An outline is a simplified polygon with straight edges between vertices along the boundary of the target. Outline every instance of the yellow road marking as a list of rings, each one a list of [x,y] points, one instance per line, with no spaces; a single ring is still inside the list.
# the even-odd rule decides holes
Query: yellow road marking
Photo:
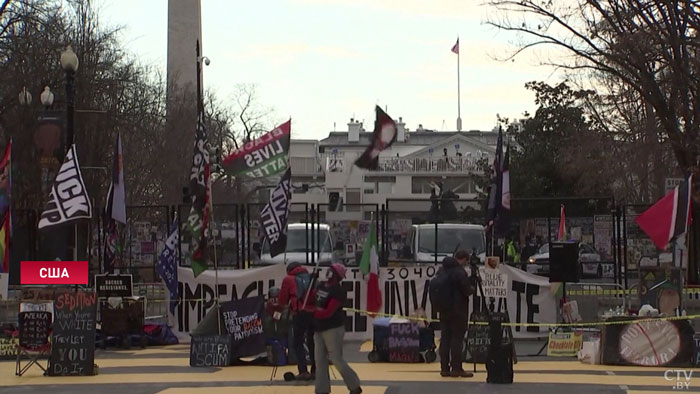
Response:
[[[171,388],[161,391],[157,394],[230,394],[233,392],[240,394],[307,394],[313,391],[313,386],[297,386],[286,385],[282,386],[237,386],[215,387],[199,387]],[[363,394],[384,394],[387,388],[386,386],[362,386]],[[346,386],[331,386],[331,392],[337,393],[347,391]]]

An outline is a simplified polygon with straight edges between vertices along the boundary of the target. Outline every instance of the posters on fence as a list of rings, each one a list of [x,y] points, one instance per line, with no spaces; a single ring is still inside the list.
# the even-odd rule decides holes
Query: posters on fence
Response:
[[[504,279],[507,296],[499,300],[496,306],[503,310],[506,304],[511,323],[555,323],[556,302],[547,278],[536,276],[512,267],[501,264],[498,269]],[[437,315],[430,306],[428,294],[428,284],[437,271],[437,265],[425,264],[408,267],[381,267],[380,272],[380,286],[382,290],[383,302],[380,312],[395,315],[409,316],[419,307],[423,308],[429,317],[436,319]],[[184,340],[214,305],[215,293],[215,273],[207,270],[195,279],[190,268],[181,266],[178,271],[179,279],[179,293],[183,300],[176,309],[174,326]],[[266,295],[270,287],[279,287],[286,273],[285,265],[279,264],[261,268],[242,270],[223,270],[218,273],[220,302]],[[358,268],[348,268],[346,280],[341,284],[346,293],[345,307],[362,310],[366,307],[367,282]],[[365,340],[372,338],[372,319],[362,313],[347,313],[345,324],[347,339]],[[518,326],[513,328],[514,338],[547,337],[549,332],[546,327],[526,327]],[[474,296],[469,304],[478,306],[481,300]],[[326,273],[324,268],[319,276],[325,278]]]
[[[222,304],[220,308],[226,331],[232,336],[231,355],[233,359],[257,355],[265,352],[265,339],[262,321],[264,310],[264,299],[261,295],[256,297],[245,298],[230,301]]]

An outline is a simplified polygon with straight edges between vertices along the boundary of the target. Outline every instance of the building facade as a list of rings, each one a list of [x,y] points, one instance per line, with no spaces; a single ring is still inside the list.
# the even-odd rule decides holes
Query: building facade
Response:
[[[421,129],[409,131],[399,117],[397,141],[380,155],[378,171],[367,171],[352,165],[370,143],[372,131],[364,129],[362,124],[353,119],[349,121],[347,131],[332,132],[323,140],[292,140],[290,148],[290,160],[295,188],[292,201],[297,205],[314,204],[331,220],[368,220],[368,212],[374,211],[371,206],[381,206],[388,203],[391,212],[415,212],[428,211],[432,185],[441,183],[444,191],[450,190],[463,199],[474,199],[479,195],[472,176],[477,172],[477,161],[483,157],[492,160],[495,153],[498,133],[493,131],[441,132]],[[415,202],[422,198],[425,202]]]

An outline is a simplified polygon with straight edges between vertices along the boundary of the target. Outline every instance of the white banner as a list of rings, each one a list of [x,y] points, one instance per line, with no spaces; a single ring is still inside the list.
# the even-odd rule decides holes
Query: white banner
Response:
[[[496,307],[502,310],[507,306],[511,322],[522,323],[556,323],[556,304],[547,279],[501,264],[498,269],[501,273],[500,277],[506,279],[507,298],[496,300]],[[412,267],[384,267],[380,269],[380,287],[383,299],[382,313],[409,316],[414,314],[418,308],[424,309],[428,317],[436,319],[438,314],[432,312],[428,292],[428,284],[437,271],[437,265],[428,264]],[[209,269],[195,279],[190,268],[180,267],[178,271],[178,291],[183,300],[177,307],[174,328],[182,335],[193,330],[214,304],[215,273]],[[285,265],[280,264],[267,267],[244,270],[218,271],[220,302],[261,295],[266,296],[270,287],[280,287],[286,272]],[[346,280],[342,284],[346,294],[346,303],[344,307],[362,310],[366,308],[367,283],[358,268],[348,268]],[[360,313],[346,313],[346,339],[372,339],[372,319]],[[513,334],[517,338],[547,337],[549,330],[544,327],[513,327]],[[470,306],[477,305],[481,302],[479,297],[471,297]],[[323,279],[326,273],[324,269],[320,275]]]

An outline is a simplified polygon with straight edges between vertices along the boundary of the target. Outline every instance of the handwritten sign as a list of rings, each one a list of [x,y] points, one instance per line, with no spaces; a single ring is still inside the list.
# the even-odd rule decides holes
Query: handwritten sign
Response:
[[[15,359],[17,355],[17,351],[16,347],[19,343],[19,338],[0,338],[0,359]]]
[[[471,357],[470,361],[476,360],[477,363],[482,363],[486,362],[486,358],[490,342],[489,329],[488,325],[472,324],[476,322],[488,322],[488,317],[486,313],[478,312],[473,312],[470,317],[467,335],[467,349]]]
[[[388,354],[389,362],[417,362],[420,343],[419,334],[419,325],[412,323],[393,323],[389,325],[388,348]]]
[[[132,275],[95,275],[95,288],[98,298],[119,297],[131,297],[133,294]]]
[[[565,333],[550,333],[547,349],[547,355],[557,357],[571,357],[576,356],[581,347],[583,342],[582,333],[580,332],[567,332]]]
[[[232,337],[229,335],[201,335],[201,336],[191,336],[190,357],[190,367],[221,367],[231,365],[231,357]]]
[[[508,277],[506,273],[496,269],[484,268],[480,268],[480,273],[482,280],[482,285],[484,292],[484,296],[488,299],[492,297],[495,298],[506,298],[508,294],[507,284],[508,282]]]
[[[241,357],[253,356],[265,352],[265,338],[263,332],[262,316],[264,311],[264,301],[263,297],[259,296],[258,297],[246,298],[224,303],[221,306],[221,311],[226,330],[233,337],[232,350],[232,356],[234,360]]]
[[[50,376],[82,375],[80,376],[94,375],[95,329],[96,307],[96,294],[92,292],[76,291],[78,292],[68,292],[57,295],[54,306],[55,318],[52,341],[52,350],[48,371]]]
[[[52,316],[51,312],[38,311],[34,312],[20,312],[18,317],[19,319],[19,341],[21,346],[31,349],[35,349],[47,345],[52,323]]]

